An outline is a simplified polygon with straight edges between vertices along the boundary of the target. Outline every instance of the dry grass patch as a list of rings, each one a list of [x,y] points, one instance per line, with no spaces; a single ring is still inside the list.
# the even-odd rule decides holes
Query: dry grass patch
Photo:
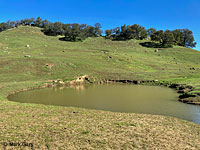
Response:
[[[5,102],[0,105],[1,112],[0,116],[1,120],[0,129],[0,142],[20,142],[25,141],[28,143],[33,143],[35,149],[57,149],[58,147],[61,149],[143,149],[200,149],[200,126],[189,122],[169,117],[139,114],[117,113],[108,112],[74,108],[60,107],[55,107],[51,106],[18,104],[16,103]]]

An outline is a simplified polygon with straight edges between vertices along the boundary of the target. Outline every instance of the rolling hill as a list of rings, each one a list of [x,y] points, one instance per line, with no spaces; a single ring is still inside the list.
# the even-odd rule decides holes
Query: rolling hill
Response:
[[[58,40],[62,37],[47,36],[42,33],[40,28],[27,26],[21,26],[0,33],[0,119],[0,142],[15,141],[20,141],[33,142],[36,149],[54,149],[57,147],[75,149],[96,149],[100,148],[105,149],[118,149],[122,147],[126,149],[136,148],[141,149],[151,149],[155,148],[162,149],[198,149],[200,144],[200,127],[196,124],[169,117],[139,114],[132,114],[116,113],[74,108],[61,107],[30,104],[21,104],[9,101],[5,98],[11,93],[22,89],[36,87],[40,86],[50,80],[60,79],[64,81],[69,81],[74,79],[78,76],[87,75],[98,81],[103,80],[157,80],[160,82],[184,84],[192,86],[199,90],[200,88],[200,52],[192,49],[178,46],[171,48],[150,48],[142,46],[142,43],[148,42],[148,40],[141,41],[137,40],[123,41],[112,41],[103,37],[99,37],[89,38],[82,42],[69,42]]]

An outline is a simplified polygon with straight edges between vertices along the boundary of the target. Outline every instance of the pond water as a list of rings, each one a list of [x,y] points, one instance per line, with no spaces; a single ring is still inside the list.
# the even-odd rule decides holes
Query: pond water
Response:
[[[33,90],[19,93],[12,95],[8,97],[9,100],[24,103],[32,103],[49,105],[66,106],[71,106],[76,107],[93,109],[110,111],[117,112],[142,113],[149,114],[154,114],[171,116],[183,119],[194,122],[200,124],[200,107],[198,106],[186,104],[177,101],[179,95],[173,90],[168,88],[155,86],[132,85],[122,84],[107,84],[103,85],[91,85],[87,87],[83,86],[78,86],[62,88],[50,88]]]

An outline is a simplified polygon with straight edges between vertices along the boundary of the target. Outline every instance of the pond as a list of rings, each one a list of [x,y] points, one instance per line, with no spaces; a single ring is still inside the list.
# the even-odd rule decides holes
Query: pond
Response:
[[[165,87],[151,86],[136,85],[118,84],[105,84],[103,85],[91,85],[86,87],[84,86],[74,86],[62,88],[50,88],[33,90],[19,93],[9,96],[8,99],[12,101],[24,103],[32,103],[49,105],[64,106],[70,106],[84,108],[102,110],[117,112],[137,113],[152,114],[163,115],[175,117],[183,119],[194,122],[200,124],[200,107],[198,106],[186,104],[177,101],[179,95],[173,90]]]

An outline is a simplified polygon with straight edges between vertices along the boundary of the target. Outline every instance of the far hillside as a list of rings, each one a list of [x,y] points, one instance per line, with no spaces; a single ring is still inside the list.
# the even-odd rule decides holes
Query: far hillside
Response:
[[[155,48],[143,46],[144,43],[150,42],[150,40],[139,40],[133,39],[126,41],[117,41],[101,37],[90,37],[81,42],[68,42],[60,40],[61,36],[47,36],[43,33],[41,28],[28,26],[20,26],[17,28],[13,28],[0,33],[0,55],[1,59],[0,66],[0,79],[1,83],[13,82],[15,81],[44,80],[62,78],[60,79],[68,80],[80,75],[90,75],[96,78],[113,79],[127,79],[150,80],[162,80],[183,83],[188,83],[196,86],[200,80],[200,52],[192,49],[180,46],[173,46],[173,48]]]

